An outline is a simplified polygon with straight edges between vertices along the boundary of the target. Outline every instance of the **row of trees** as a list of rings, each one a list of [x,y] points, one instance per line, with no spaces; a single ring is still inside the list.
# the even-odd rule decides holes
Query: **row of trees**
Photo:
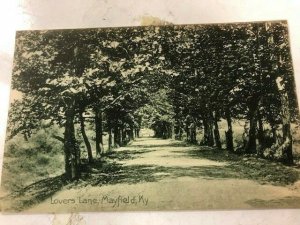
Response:
[[[147,102],[149,94],[157,90],[156,78],[160,63],[153,56],[159,53],[159,44],[149,42],[158,31],[154,28],[138,29],[125,28],[120,30],[111,28],[103,30],[96,29],[82,30],[32,31],[17,32],[14,73],[12,79],[12,88],[22,93],[22,99],[14,101],[11,106],[9,128],[10,138],[21,132],[27,140],[33,131],[39,128],[41,121],[48,121],[50,125],[57,124],[64,128],[64,137],[53,134],[53,138],[63,141],[64,146],[66,178],[75,179],[80,176],[80,150],[75,133],[75,126],[78,122],[87,149],[89,162],[93,162],[92,148],[85,130],[85,120],[93,119],[96,145],[96,154],[100,156],[103,152],[103,132],[107,130],[109,137],[109,148],[113,148],[112,143],[119,147],[139,134],[141,118],[135,111]],[[106,126],[102,127],[104,119]]]
[[[291,121],[296,121],[299,117],[291,57],[289,48],[287,24],[283,22],[235,24],[222,25],[165,27],[163,36],[168,38],[162,44],[166,68],[172,71],[172,78],[168,80],[168,103],[174,107],[153,124],[152,128],[156,131],[157,136],[165,138],[170,136],[170,127],[174,126],[175,138],[182,140],[184,133],[188,142],[201,144],[221,148],[221,143],[218,122],[225,119],[227,123],[227,130],[225,134],[226,148],[232,152],[239,150],[249,154],[256,154],[263,157],[266,151],[270,157],[278,152],[282,160],[289,164],[293,163],[292,146]],[[246,121],[244,129],[243,145],[234,150],[234,138],[233,120],[241,120]],[[204,134],[202,140],[196,139],[198,129],[202,129]]]
[[[22,93],[22,98],[12,103],[9,118],[9,132],[10,138],[21,132],[27,140],[33,131],[39,128],[41,121],[47,121],[50,125],[57,124],[64,128],[64,136],[52,135],[63,142],[64,146],[66,178],[73,179],[80,177],[80,151],[75,133],[75,125],[78,124],[87,149],[89,161],[93,161],[92,148],[85,130],[85,124],[87,119],[94,124],[96,152],[99,156],[103,151],[103,130],[108,131],[110,149],[113,143],[118,146],[138,135],[141,126],[147,126],[154,129],[157,137],[170,138],[174,127],[175,137],[180,139],[185,131],[189,141],[196,142],[196,128],[204,129],[204,137],[201,144],[221,146],[218,122],[222,118],[227,121],[228,127],[226,134],[227,150],[233,151],[233,136],[232,119],[245,119],[249,121],[249,128],[245,128],[248,139],[244,146],[246,153],[261,153],[263,149],[270,148],[277,149],[281,148],[284,156],[288,162],[292,162],[292,143],[290,129],[290,120],[296,118],[297,106],[286,24],[280,21],[272,23],[256,23],[221,25],[205,25],[119,28],[43,31],[23,31],[17,33],[15,60],[12,82],[13,89]],[[273,132],[273,140],[270,146],[265,146],[264,124],[269,124]],[[278,128],[282,129],[282,138],[278,140]],[[256,145],[256,139],[260,140],[260,149]]]
[[[292,148],[292,139],[290,121],[299,118],[291,58],[288,40],[287,24],[283,22],[268,23],[234,24],[218,26],[213,25],[202,27],[186,27],[176,30],[171,42],[167,45],[166,58],[169,62],[169,66],[177,73],[170,83],[172,90],[170,96],[175,114],[175,127],[176,137],[181,138],[184,129],[189,142],[196,142],[196,129],[201,128],[204,132],[204,137],[200,144],[221,147],[221,143],[218,122],[221,118],[227,121],[226,142],[227,150],[234,152],[232,120],[246,120],[244,144],[242,148],[245,153],[262,155],[266,149],[274,153],[280,150],[282,159],[288,163],[293,163]],[[272,134],[267,134],[266,127],[270,128]]]

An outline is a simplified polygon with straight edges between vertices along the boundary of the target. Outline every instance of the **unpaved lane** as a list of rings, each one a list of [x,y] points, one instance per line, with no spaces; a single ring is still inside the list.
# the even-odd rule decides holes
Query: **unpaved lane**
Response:
[[[184,146],[182,142],[171,140],[164,140],[149,138],[142,138],[137,140],[127,147],[123,147],[116,150],[119,155],[125,153],[134,157],[121,160],[122,166],[127,173],[134,175],[136,179],[143,177],[140,182],[131,183],[127,182],[126,178],[120,183],[97,186],[88,185],[84,187],[77,188],[65,188],[46,200],[28,210],[30,212],[59,212],[82,211],[123,210],[164,210],[181,209],[185,210],[194,209],[234,209],[241,208],[245,209],[258,207],[265,208],[300,207],[300,200],[299,185],[296,184],[291,187],[284,187],[269,185],[262,185],[254,181],[243,179],[215,177],[215,171],[221,171],[227,163],[203,158],[194,158],[186,154],[187,151],[200,149],[196,146]],[[214,176],[210,176],[202,171],[214,174]],[[148,177],[151,181],[146,181]]]

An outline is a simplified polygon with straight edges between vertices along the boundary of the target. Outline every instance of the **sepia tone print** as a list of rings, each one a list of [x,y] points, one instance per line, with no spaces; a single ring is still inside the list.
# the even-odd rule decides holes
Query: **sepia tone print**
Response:
[[[274,208],[300,208],[300,142],[299,113],[289,43],[287,21],[271,21],[267,22],[197,25],[176,25],[89,29],[27,31],[17,31],[15,50],[11,97],[1,188],[1,210],[7,212],[67,212],[121,210],[179,210]]]

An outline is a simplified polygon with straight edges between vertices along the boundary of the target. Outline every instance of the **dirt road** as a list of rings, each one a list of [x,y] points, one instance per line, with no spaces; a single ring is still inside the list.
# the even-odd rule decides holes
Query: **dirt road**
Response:
[[[241,208],[245,209],[254,208],[287,208],[300,207],[300,185],[299,181],[292,185],[285,186],[275,185],[261,180],[250,179],[230,161],[226,159],[226,153],[217,154],[211,149],[207,147],[191,146],[179,141],[148,138],[141,138],[134,141],[131,145],[117,149],[110,156],[110,161],[103,170],[92,169],[93,173],[89,178],[76,184],[66,185],[60,188],[55,194],[30,208],[25,211],[32,212],[59,212],[82,211],[123,210],[166,210],[181,209],[185,210],[200,209],[234,209]]]

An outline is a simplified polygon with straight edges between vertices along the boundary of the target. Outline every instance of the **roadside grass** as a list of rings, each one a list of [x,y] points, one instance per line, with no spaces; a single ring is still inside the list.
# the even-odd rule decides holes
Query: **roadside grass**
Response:
[[[16,191],[26,186],[39,180],[51,177],[54,177],[63,173],[64,163],[62,143],[50,137],[48,131],[41,129],[29,139],[31,140],[26,142],[22,136],[16,136],[7,142],[5,146],[2,175],[1,184],[1,188],[5,191]]]
[[[15,206],[17,211],[28,207],[42,201],[56,192],[63,188],[78,188],[89,185],[94,186],[99,186],[111,184],[124,183],[132,184],[143,182],[156,182],[166,177],[175,178],[186,176],[197,178],[201,177],[204,179],[249,179],[257,182],[261,184],[269,184],[282,186],[291,185],[300,179],[300,171],[299,166],[286,166],[279,162],[258,158],[253,155],[244,155],[230,154],[226,150],[203,146],[192,145],[185,142],[172,142],[168,147],[173,148],[173,151],[192,158],[207,159],[215,161],[225,162],[226,166],[191,166],[187,168],[151,165],[136,165],[124,166],[120,162],[141,157],[141,155],[155,150],[155,148],[166,147],[158,145],[145,145],[141,144],[136,146],[136,151],[132,152],[128,150],[105,152],[104,157],[100,159],[96,159],[94,163],[90,165],[85,163],[87,156],[84,150],[82,151],[83,162],[82,167],[82,178],[76,181],[70,182],[66,182],[61,174],[64,174],[63,144],[60,142],[50,137],[50,133],[56,132],[62,136],[62,131],[58,129],[50,128],[48,130],[42,129],[32,136],[29,142],[25,141],[22,136],[17,136],[6,143],[4,157],[2,179],[2,188],[10,193],[10,197],[15,198],[19,203]],[[300,133],[299,129],[293,129],[294,150],[296,162],[300,160]],[[241,136],[243,131],[243,124],[234,124],[234,130],[235,146],[238,146],[238,140]],[[90,126],[87,133],[94,148],[94,139],[92,129]],[[226,124],[220,124],[221,137],[223,141],[226,128]],[[77,134],[80,145],[84,149],[84,145],[79,134]],[[107,136],[104,136],[104,148],[107,149]],[[198,140],[201,140],[201,133],[198,133]]]
[[[18,135],[7,141],[5,145],[3,165],[1,180],[1,188],[3,193],[16,191],[38,181],[60,175],[64,173],[64,158],[63,143],[52,137],[53,134],[63,137],[63,129],[56,126],[52,126],[47,128],[42,128],[32,135],[27,142],[22,135]],[[88,157],[82,137],[79,131],[79,125],[76,123],[76,136],[81,149],[81,157],[84,162]],[[95,136],[92,125],[86,122],[87,128],[87,134],[90,140],[93,151],[95,148]],[[108,135],[103,135],[105,153],[107,153],[108,144]],[[93,155],[96,155],[94,150]]]
[[[299,179],[299,168],[285,166],[279,163],[257,158],[250,155],[243,155],[230,154],[224,150],[203,146],[190,145],[184,142],[175,141],[163,146],[172,149],[175,153],[172,157],[178,158],[178,156],[196,158],[224,162],[224,166],[204,165],[182,166],[164,166],[152,164],[148,165],[141,164],[125,165],[124,161],[130,160],[142,157],[150,152],[155,151],[155,148],[149,148],[148,144],[144,146],[141,144],[137,148],[130,151],[125,147],[117,151],[108,152],[102,159],[97,159],[91,164],[83,163],[81,170],[82,175],[80,179],[70,182],[66,181],[62,175],[44,177],[25,186],[19,187],[8,196],[0,200],[5,202],[9,202],[11,211],[21,211],[43,201],[59,191],[64,189],[78,189],[90,186],[95,186],[100,187],[105,185],[124,184],[134,184],[146,182],[158,182],[166,178],[176,179],[180,177],[190,177],[204,179],[220,179],[220,185],[223,179],[247,179],[252,180],[261,184],[269,184],[281,186],[291,185]],[[47,165],[50,161],[42,155],[38,155],[39,165]],[[155,146],[160,148],[160,144]]]

